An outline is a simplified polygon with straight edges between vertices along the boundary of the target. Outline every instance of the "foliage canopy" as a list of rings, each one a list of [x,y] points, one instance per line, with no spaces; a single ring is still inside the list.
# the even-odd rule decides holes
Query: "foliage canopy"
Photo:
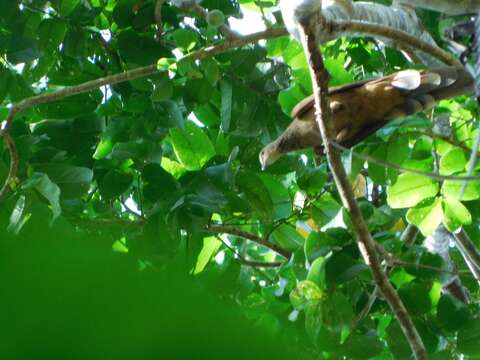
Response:
[[[259,169],[258,152],[264,144],[277,137],[290,121],[288,115],[293,106],[312,91],[309,73],[301,45],[285,36],[230,49],[200,60],[182,57],[224,40],[218,27],[189,10],[152,0],[2,0],[0,22],[0,118],[6,118],[10,105],[37,94],[50,92],[157,62],[159,71],[149,76],[109,86],[26,109],[15,116],[11,131],[19,156],[18,180],[0,206],[1,246],[24,239],[38,238],[35,245],[26,240],[24,246],[37,248],[50,237],[93,240],[136,263],[126,274],[164,269],[195,275],[195,280],[227,302],[237,304],[252,325],[280,338],[280,344],[296,350],[299,358],[340,359],[409,359],[410,349],[383,299],[377,299],[366,317],[357,321],[376,285],[360,256],[349,220],[323,160],[315,167],[312,151],[285,156],[264,173]],[[480,309],[476,304],[466,305],[441,290],[446,268],[442,257],[428,253],[421,242],[442,223],[452,232],[463,226],[476,244],[480,244],[480,181],[470,181],[461,202],[457,198],[463,183],[457,180],[442,181],[382,165],[387,163],[428,173],[438,170],[439,175],[465,176],[477,129],[478,105],[468,96],[440,102],[432,116],[447,116],[453,129],[450,138],[440,138],[432,132],[431,114],[419,114],[394,121],[344,155],[344,162],[354,186],[362,212],[376,241],[399,260],[389,276],[406,305],[433,359],[474,359],[480,355]],[[415,66],[397,50],[366,38],[348,39],[342,38],[321,46],[334,86]],[[274,0],[203,0],[200,5],[209,10],[219,10],[227,17],[242,18],[241,8],[266,13],[271,22],[282,23]],[[433,37],[441,41],[440,29],[458,20],[430,11],[418,12]],[[478,300],[478,287],[456,249],[450,253],[473,300]],[[409,222],[422,231],[413,245],[403,243],[399,236]],[[5,142],[0,149],[0,180],[8,176],[10,156]],[[20,263],[7,261],[1,275],[6,283]],[[62,254],[47,244],[42,251],[61,258]],[[29,256],[30,262],[44,264],[46,255]],[[23,249],[6,252],[15,258]]]

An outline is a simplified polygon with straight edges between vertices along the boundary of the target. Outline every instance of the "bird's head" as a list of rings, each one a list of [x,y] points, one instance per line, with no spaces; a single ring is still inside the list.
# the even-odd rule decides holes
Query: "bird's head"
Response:
[[[267,145],[260,151],[259,155],[259,159],[261,166],[262,170],[264,170],[278,159],[281,157],[282,153],[279,148],[277,140]]]

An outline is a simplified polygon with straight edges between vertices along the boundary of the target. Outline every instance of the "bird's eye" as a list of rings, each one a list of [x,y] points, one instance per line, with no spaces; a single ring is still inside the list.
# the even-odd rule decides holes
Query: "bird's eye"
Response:
[[[330,103],[330,107],[332,114],[338,113],[344,110],[345,109],[345,105],[342,103],[338,101],[333,101]]]

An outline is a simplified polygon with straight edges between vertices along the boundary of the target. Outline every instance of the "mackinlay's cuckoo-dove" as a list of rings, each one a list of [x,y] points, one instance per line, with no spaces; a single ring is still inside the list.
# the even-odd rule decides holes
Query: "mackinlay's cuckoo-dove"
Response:
[[[424,70],[403,70],[378,79],[366,80],[329,89],[329,103],[336,134],[334,141],[345,147],[351,147],[357,144],[393,119],[430,109],[440,100],[466,94],[473,91],[473,80],[469,72],[461,67],[445,66]],[[322,153],[322,142],[315,118],[315,109],[313,96],[309,96],[297,104],[291,113],[293,120],[286,130],[274,141],[263,148],[259,155],[260,162],[263,169],[275,162],[279,157],[288,152],[311,147],[315,148],[318,153]]]

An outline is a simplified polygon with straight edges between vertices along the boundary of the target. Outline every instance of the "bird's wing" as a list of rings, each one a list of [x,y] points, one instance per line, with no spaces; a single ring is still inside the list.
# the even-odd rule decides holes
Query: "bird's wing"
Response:
[[[405,70],[377,79],[369,79],[335,87],[329,89],[330,96],[358,88],[365,85],[368,88],[382,87],[388,85],[400,91],[406,100],[404,106],[397,106],[388,117],[390,119],[400,116],[410,115],[416,112],[432,107],[435,102],[444,99],[468,93],[473,91],[473,78],[464,68],[452,66],[443,66],[425,70]],[[310,95],[298,103],[294,108],[291,113],[292,118],[301,118],[314,107],[314,96]]]
[[[304,114],[311,110],[314,105],[314,97],[315,96],[311,95],[300,101],[300,102],[295,106],[291,112],[291,118],[302,118]],[[371,78],[364,80],[348,84],[333,87],[329,88],[329,96],[333,95],[337,93],[357,88],[372,80]]]
[[[389,120],[399,116],[411,115],[417,112],[432,108],[436,102],[444,99],[466,94],[473,91],[474,82],[472,77],[466,69],[452,66],[444,66],[425,70],[409,70],[401,71],[390,76],[392,85],[399,90],[404,97],[404,102],[393,109],[390,114],[385,117]]]

